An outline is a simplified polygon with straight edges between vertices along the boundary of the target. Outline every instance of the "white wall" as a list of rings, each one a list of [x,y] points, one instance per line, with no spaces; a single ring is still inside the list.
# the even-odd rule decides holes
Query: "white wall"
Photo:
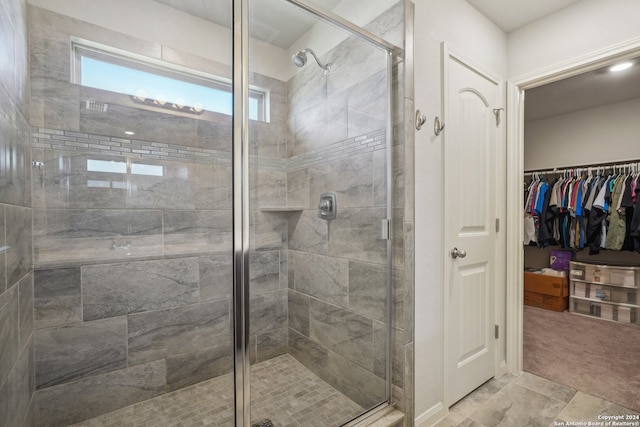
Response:
[[[508,35],[508,77],[514,78],[599,51],[606,48],[640,37],[640,31],[638,25],[638,16],[640,16],[640,0],[583,0],[573,5],[532,23]]]
[[[433,135],[432,124],[435,116],[442,117],[441,72],[441,42],[443,41],[497,76],[506,77],[506,35],[492,23],[463,0],[415,0],[415,106],[428,118],[423,130],[416,133],[415,152],[415,185],[416,189],[415,224],[415,401],[416,426],[423,425],[443,402],[443,359],[443,277],[444,255],[442,231],[443,216],[442,207],[443,188],[442,167],[442,139]]]
[[[524,160],[525,170],[621,161],[640,161],[640,98],[632,100],[565,114],[525,122],[524,147]]]

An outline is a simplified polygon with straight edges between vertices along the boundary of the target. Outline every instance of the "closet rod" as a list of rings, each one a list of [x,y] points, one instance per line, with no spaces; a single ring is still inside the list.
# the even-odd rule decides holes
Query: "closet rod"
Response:
[[[551,169],[533,169],[524,171],[525,175],[535,174],[556,173],[556,174],[568,172],[568,171],[583,170],[602,169],[604,170],[618,168],[627,168],[636,172],[640,170],[640,160],[631,161],[627,160],[626,161],[598,163],[579,165],[572,166],[558,167]]]

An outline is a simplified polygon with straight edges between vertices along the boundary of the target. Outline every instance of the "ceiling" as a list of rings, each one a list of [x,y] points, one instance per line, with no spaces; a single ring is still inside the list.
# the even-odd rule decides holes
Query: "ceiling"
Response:
[[[571,5],[578,2],[580,0],[465,0],[471,5],[499,27],[507,34],[530,23]]]
[[[269,1],[254,1],[250,3],[250,33],[252,37],[282,48],[287,49],[306,32],[317,23],[318,19],[283,0],[271,0]],[[157,2],[224,27],[231,28],[231,2],[226,0],[154,0]],[[323,0],[322,7],[328,10],[332,9],[342,0]]]
[[[252,36],[271,43],[283,48],[287,48],[313,26],[318,21],[308,14],[300,12],[296,7],[283,0],[273,0],[269,1],[251,1]],[[573,4],[581,0],[465,0],[507,33]],[[154,0],[157,2],[228,28],[231,26],[231,8],[232,2],[225,0]],[[326,10],[331,10],[339,4],[342,0],[321,0],[319,5]]]
[[[640,97],[640,58],[635,58],[633,68],[618,72],[612,72],[606,67],[525,91],[525,121],[547,117],[624,101]]]

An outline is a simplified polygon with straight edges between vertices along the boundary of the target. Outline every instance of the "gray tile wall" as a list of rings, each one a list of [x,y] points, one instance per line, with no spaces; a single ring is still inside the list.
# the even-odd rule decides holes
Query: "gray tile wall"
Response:
[[[393,147],[394,234],[393,249],[393,319],[386,319],[386,241],[381,240],[380,223],[386,216],[386,147],[387,87],[386,56],[372,47],[351,37],[323,56],[321,60],[332,64],[332,72],[325,78],[316,67],[306,67],[288,82],[289,126],[287,197],[289,205],[304,207],[301,212],[290,214],[288,228],[288,302],[289,352],[311,370],[361,405],[367,407],[385,400],[386,328],[392,326],[392,381],[397,395],[401,401],[405,380],[405,344],[407,340],[405,317],[404,203],[405,199],[404,173],[403,108],[401,95],[394,98],[397,104],[392,113],[395,120]],[[401,2],[368,25],[367,29],[402,47],[404,38],[404,8]],[[325,221],[318,218],[316,208],[320,194],[326,191],[335,191],[338,196],[338,215],[335,220]],[[390,77],[396,89],[402,90],[401,63]]]
[[[133,402],[140,402],[165,393],[167,387],[166,383],[167,371],[165,359],[88,377],[72,382],[66,383],[40,390],[36,395],[36,425],[48,426],[52,427],[71,424],[130,405]]]
[[[35,286],[32,298],[35,306],[35,341],[36,425],[66,425],[213,377],[229,373],[232,367],[230,296],[231,292],[231,254],[213,254],[193,257],[165,258],[146,261],[138,260],[108,264],[88,264],[72,267],[38,268],[35,273]],[[77,395],[78,399],[63,399],[62,395]],[[272,351],[269,344],[264,351]],[[12,336],[18,332],[7,331]]]
[[[34,159],[43,163],[27,175],[33,190],[33,262],[36,268],[33,294],[9,294],[16,304],[35,304],[35,313],[30,322],[36,326],[33,361],[35,368],[35,422],[38,426],[70,424],[232,371],[231,319],[232,269],[231,117],[207,112],[198,117],[149,110],[133,104],[129,97],[70,84],[70,36],[76,36],[229,78],[231,69],[211,61],[30,6],[32,147]],[[253,237],[251,263],[252,319],[251,358],[256,363],[287,352],[287,218],[259,211],[259,207],[286,204],[286,84],[254,73],[250,83],[269,89],[271,122],[251,122],[252,214]],[[87,99],[108,103],[107,113],[85,108]],[[24,212],[1,210],[0,220],[15,222]],[[8,258],[10,276],[19,275],[24,269],[23,265]],[[122,172],[95,170],[91,161],[122,168]],[[7,235],[7,243],[23,238],[18,227]],[[139,165],[152,168],[157,174],[136,174]],[[21,330],[7,329],[6,334],[19,341]],[[5,313],[12,318],[22,319],[17,307]],[[134,137],[124,135],[124,130],[135,130]]]
[[[34,320],[33,307],[34,301],[32,264],[31,147],[29,140],[29,71],[27,21],[27,2],[23,0],[0,0],[0,426],[30,426],[32,422],[34,384]]]

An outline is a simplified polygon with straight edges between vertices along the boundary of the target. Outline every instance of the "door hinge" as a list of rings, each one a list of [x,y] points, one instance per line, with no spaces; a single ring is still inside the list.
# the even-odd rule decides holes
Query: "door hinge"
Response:
[[[382,240],[390,240],[391,232],[391,223],[390,219],[385,219],[381,220],[381,236]]]
[[[494,331],[495,339],[498,339],[499,337],[499,325],[495,325]]]
[[[495,229],[496,233],[500,231],[500,220],[501,219],[497,218],[495,220]]]

